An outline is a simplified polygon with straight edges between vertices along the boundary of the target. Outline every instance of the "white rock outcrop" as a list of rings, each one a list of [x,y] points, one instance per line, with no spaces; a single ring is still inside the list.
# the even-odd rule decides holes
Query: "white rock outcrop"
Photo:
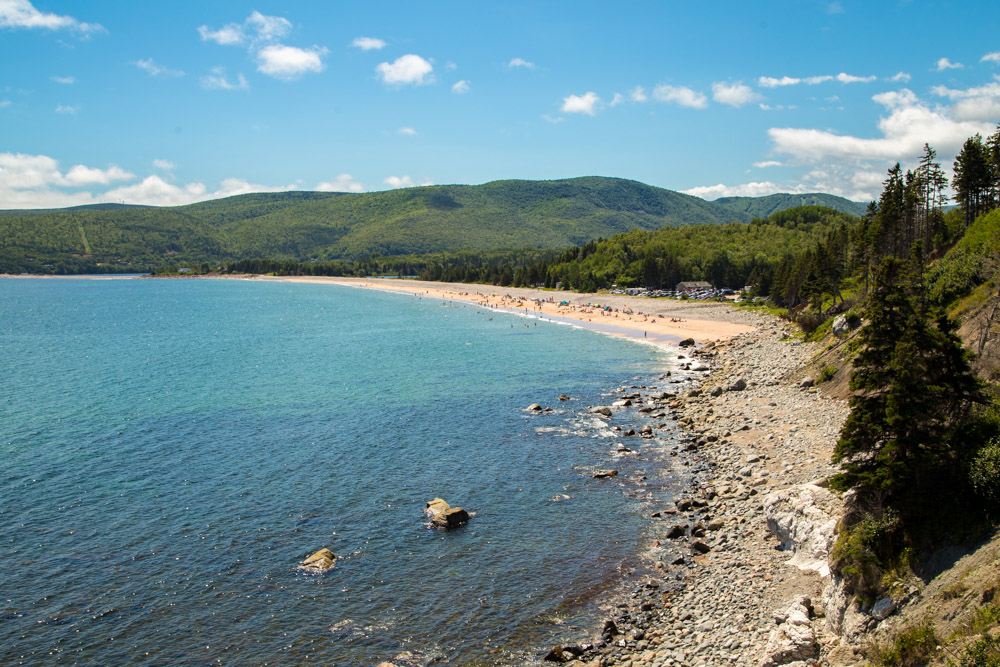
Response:
[[[793,554],[788,563],[802,570],[815,571],[823,577],[830,576],[829,556],[835,540],[835,531],[842,507],[839,500],[832,492],[813,483],[807,483],[770,493],[764,500],[765,514],[769,531],[781,541],[781,548]]]

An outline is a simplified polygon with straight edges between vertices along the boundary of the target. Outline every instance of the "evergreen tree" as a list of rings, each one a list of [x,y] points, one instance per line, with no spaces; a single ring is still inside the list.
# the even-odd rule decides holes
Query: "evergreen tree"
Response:
[[[862,347],[856,357],[851,383],[851,410],[834,451],[834,461],[841,463],[844,471],[832,481],[840,488],[857,488],[860,496],[884,495],[903,518],[914,515],[917,506],[933,498],[933,481],[956,472],[959,453],[953,440],[964,415],[973,403],[985,401],[981,384],[969,368],[969,355],[962,347],[953,322],[944,316],[930,318],[920,277],[922,257],[918,249],[909,265],[891,257],[885,260],[876,273],[866,313],[867,322],[860,335]]]
[[[977,217],[995,207],[996,197],[997,174],[991,159],[991,148],[983,142],[981,135],[977,134],[966,141],[961,152],[954,162],[954,178],[953,185],[957,195],[957,200],[964,213],[966,226],[970,225]]]

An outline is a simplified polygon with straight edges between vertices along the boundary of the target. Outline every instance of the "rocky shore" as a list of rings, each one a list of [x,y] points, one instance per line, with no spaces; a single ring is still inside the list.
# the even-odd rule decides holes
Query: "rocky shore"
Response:
[[[693,471],[687,493],[672,505],[652,512],[654,525],[651,554],[658,574],[636,585],[610,612],[593,644],[553,648],[544,660],[582,667],[627,667],[821,664],[839,640],[828,633],[821,593],[829,582],[827,560],[840,503],[821,483],[835,470],[829,460],[847,411],[846,401],[825,397],[804,370],[817,349],[792,337],[792,329],[777,320],[753,313],[729,310],[730,315],[756,326],[756,330],[715,345],[688,348],[691,366],[710,366],[697,387],[674,396],[652,393],[633,402],[666,412],[685,429],[675,454]]]

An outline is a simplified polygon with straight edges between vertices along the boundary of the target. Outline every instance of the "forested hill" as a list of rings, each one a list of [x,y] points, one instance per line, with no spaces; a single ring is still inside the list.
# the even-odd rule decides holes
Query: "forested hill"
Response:
[[[736,214],[753,218],[766,218],[775,213],[792,208],[804,206],[821,206],[859,217],[865,214],[867,207],[867,203],[854,202],[837,196],[821,193],[811,193],[809,194],[776,194],[758,197],[725,197],[714,200],[715,204],[724,207]]]
[[[436,252],[489,251],[505,248],[564,248],[635,229],[649,230],[686,225],[746,222],[759,215],[752,198],[722,204],[628,180],[597,176],[553,181],[498,181],[476,186],[453,185],[420,187],[362,194],[308,192],[258,193],[175,207],[138,207],[110,205],[41,211],[0,211],[0,271],[57,272],[157,265],[166,261],[209,262],[254,258],[309,260],[355,259],[375,255],[423,254]],[[800,205],[803,195],[771,195],[764,207],[770,210]],[[854,211],[858,204],[834,197],[828,204],[840,210]]]

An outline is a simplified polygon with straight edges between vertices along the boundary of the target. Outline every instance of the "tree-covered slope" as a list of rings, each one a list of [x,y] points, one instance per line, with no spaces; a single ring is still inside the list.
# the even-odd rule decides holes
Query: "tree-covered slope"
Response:
[[[821,206],[859,217],[865,213],[867,204],[856,202],[840,197],[823,193],[793,194],[781,193],[758,197],[727,197],[716,199],[713,203],[726,209],[739,216],[744,216],[740,219],[765,218],[777,212],[803,206]]]
[[[564,248],[634,230],[750,221],[754,215],[691,196],[624,179],[586,177],[551,181],[506,180],[476,186],[456,185],[431,186],[362,194],[310,192],[256,193],[176,207],[126,207],[117,205],[43,211],[5,211],[0,217],[0,271],[45,271],[58,262],[119,265],[149,265],[171,260],[210,262],[252,258],[291,260],[355,259],[375,255],[394,255],[465,251],[490,251],[506,248]]]

